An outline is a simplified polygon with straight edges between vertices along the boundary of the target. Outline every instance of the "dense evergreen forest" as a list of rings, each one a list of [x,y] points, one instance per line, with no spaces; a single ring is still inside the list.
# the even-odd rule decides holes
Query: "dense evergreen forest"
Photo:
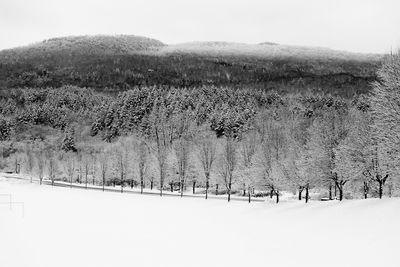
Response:
[[[248,52],[245,60],[233,53],[228,56],[226,50],[218,51],[219,57],[197,48],[195,52],[183,53],[150,39],[144,39],[132,53],[130,45],[118,46],[115,53],[106,53],[100,48],[80,54],[84,49],[71,50],[68,46],[59,53],[61,47],[43,49],[43,44],[0,53],[0,75],[2,89],[0,93],[0,112],[1,168],[6,171],[21,172],[43,179],[116,186],[147,187],[182,192],[189,183],[195,192],[218,194],[241,194],[250,198],[264,196],[276,197],[277,203],[282,192],[293,191],[306,201],[312,198],[352,198],[398,194],[398,124],[400,62],[398,56],[388,57],[377,72],[379,60],[366,61],[366,57],[349,59],[323,54],[312,58],[305,52],[302,60],[290,58],[282,59],[282,54],[266,60]],[[60,42],[65,43],[65,39],[55,39],[44,43]]]

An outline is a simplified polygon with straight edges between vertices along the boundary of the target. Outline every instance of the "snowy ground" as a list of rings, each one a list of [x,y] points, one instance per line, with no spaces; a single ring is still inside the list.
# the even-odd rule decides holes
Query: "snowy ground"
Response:
[[[24,217],[20,205],[16,204],[11,211],[7,204],[0,204],[0,266],[55,267],[71,266],[97,267],[108,266],[248,266],[386,266],[400,266],[400,259],[397,254],[400,248],[400,199],[362,200],[322,202],[312,201],[308,203],[288,201],[275,205],[270,202],[260,203],[233,202],[229,203],[219,200],[211,200],[126,194],[54,187],[0,178],[0,194],[11,194],[14,201],[24,203]],[[8,202],[8,196],[0,195],[0,202]]]

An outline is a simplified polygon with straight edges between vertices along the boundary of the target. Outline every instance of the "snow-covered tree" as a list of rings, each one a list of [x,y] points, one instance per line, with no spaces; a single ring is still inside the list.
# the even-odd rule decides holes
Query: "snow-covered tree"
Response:
[[[310,171],[310,151],[308,144],[309,135],[307,132],[307,120],[297,107],[295,106],[287,110],[284,115],[285,122],[286,142],[286,156],[282,162],[282,169],[284,174],[290,185],[296,187],[293,189],[298,190],[298,199],[302,201],[302,194],[305,190],[305,202],[307,203],[309,199],[309,189],[315,186],[316,177]]]
[[[73,152],[67,152],[65,153],[64,154],[62,160],[64,171],[66,173],[71,186],[72,188],[73,177],[75,173],[75,156]]]
[[[393,155],[395,159],[400,157],[400,55],[398,55],[389,57],[378,72],[379,81],[374,83],[373,89],[370,96],[371,106],[371,112],[374,124],[373,125],[375,133],[381,145]]]
[[[231,197],[232,185],[235,181],[235,169],[236,171],[238,161],[237,148],[238,145],[236,140],[232,137],[228,135],[225,138],[222,151],[221,153],[219,173],[225,186],[227,190],[228,198],[228,202],[230,201]]]
[[[317,118],[309,128],[310,138],[308,145],[310,150],[310,164],[312,168],[313,175],[320,177],[321,181],[329,186],[329,198],[332,199],[332,185],[339,190],[339,200],[343,200],[343,189],[348,180],[348,176],[344,177],[338,174],[335,170],[335,150],[346,134],[346,129],[345,124],[343,121],[343,117],[335,111],[329,109],[322,118]]]
[[[113,167],[114,178],[119,180],[121,193],[123,192],[124,183],[126,182],[128,176],[129,168],[129,157],[130,159],[129,150],[129,146],[125,145],[123,141],[124,140],[119,140],[119,142],[114,145],[113,148],[112,152],[113,158],[113,163],[112,167]]]
[[[257,135],[256,131],[252,130],[242,135],[242,137],[239,148],[240,159],[240,163],[241,167],[239,172],[240,174],[241,180],[243,183],[243,196],[245,196],[247,191],[248,201],[251,202],[252,189],[255,185],[255,179],[257,175],[255,165],[255,155],[257,151]]]
[[[47,166],[48,176],[51,181],[52,185],[54,185],[54,181],[56,178],[56,176],[59,172],[59,164],[57,154],[56,152],[50,149],[46,151]]]
[[[175,154],[177,166],[177,172],[179,176],[180,193],[182,197],[189,169],[190,162],[190,153],[192,146],[193,133],[192,132],[192,125],[191,121],[190,112],[186,111],[174,115],[172,119],[175,129],[177,135],[176,139],[173,143],[173,147]]]
[[[196,156],[201,165],[201,168],[204,174],[205,180],[205,198],[208,199],[208,191],[210,184],[210,177],[217,155],[217,141],[214,133],[208,130],[202,129],[197,135],[196,139],[194,143],[196,147]]]
[[[102,181],[102,190],[104,191],[108,173],[109,173],[109,162],[110,158],[109,151],[108,151],[105,149],[102,150],[98,157],[98,161],[101,179]]]
[[[382,187],[390,176],[395,176],[400,173],[400,166],[398,163],[400,159],[400,54],[389,57],[378,72],[379,81],[375,82],[370,97],[373,126],[373,131],[376,147],[375,158],[373,161],[373,171],[374,169],[373,179],[379,184],[379,195],[382,196]]]
[[[154,141],[151,147],[157,161],[157,165],[159,174],[159,182],[160,196],[162,196],[164,184],[167,174],[167,164],[173,138],[173,127],[168,117],[167,110],[162,106],[158,106],[155,104],[149,120],[151,136]]]
[[[143,193],[143,190],[145,186],[145,175],[148,168],[148,162],[149,152],[148,147],[145,141],[143,140],[139,140],[137,152],[137,163],[138,173],[140,181],[141,193]]]
[[[356,108],[351,108],[348,118],[348,132],[346,138],[341,141],[335,151],[335,170],[339,176],[344,177],[354,183],[361,183],[364,197],[367,199],[372,179],[371,175],[372,167],[372,156],[374,153],[373,149],[374,143],[372,138],[369,113],[360,110]]]
[[[276,197],[276,202],[279,203],[279,197],[281,190],[286,188],[288,184],[287,177],[285,174],[283,162],[286,158],[287,141],[286,128],[278,116],[282,115],[275,112],[267,112],[262,114],[257,120],[257,130],[259,135],[260,145],[260,150],[257,156],[258,160],[257,161],[260,170],[261,182],[261,186],[269,188],[271,199],[274,194]]]
[[[25,170],[29,176],[30,178],[30,182],[32,183],[33,172],[34,164],[35,164],[34,159],[33,144],[27,143],[25,146],[24,153],[25,151],[25,157],[24,161],[25,161],[24,167],[25,165]]]

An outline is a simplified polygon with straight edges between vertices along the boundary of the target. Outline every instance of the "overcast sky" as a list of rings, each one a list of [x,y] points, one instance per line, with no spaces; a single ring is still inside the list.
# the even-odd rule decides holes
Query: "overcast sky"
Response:
[[[133,34],[155,38],[167,44],[194,41],[225,41],[255,43],[267,41],[285,44],[328,47],[343,50],[384,53],[400,47],[400,0],[246,0],[242,1],[230,0],[201,0],[197,1],[185,0],[0,0],[0,49],[24,45],[50,38],[69,35],[102,34]]]

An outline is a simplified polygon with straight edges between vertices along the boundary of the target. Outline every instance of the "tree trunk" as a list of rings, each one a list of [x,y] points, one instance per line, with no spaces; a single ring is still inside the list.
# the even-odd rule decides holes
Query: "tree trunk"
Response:
[[[329,187],[329,200],[332,200],[332,185],[330,182]]]
[[[15,159],[15,173],[18,174],[19,172],[19,164],[17,159]]]
[[[309,197],[309,188],[308,184],[305,188],[306,192],[305,198],[305,202],[308,203]]]
[[[243,196],[246,196],[246,186],[244,182],[243,187]]]
[[[150,189],[153,190],[153,180],[151,180],[150,183]]]
[[[208,199],[208,194],[209,182],[207,178],[206,185],[206,192],[205,199]]]
[[[276,203],[279,203],[279,191],[277,191],[276,194]]]
[[[131,184],[130,182],[131,189],[133,189],[134,180],[132,178],[131,180]]]
[[[87,187],[88,183],[87,174],[85,174],[85,189],[87,189]]]
[[[301,185],[299,188],[298,200],[300,200],[301,202],[302,198],[302,194],[303,188]]]
[[[180,191],[181,197],[183,197],[183,193],[185,184],[184,185],[183,178],[181,182],[180,181],[181,186]]]
[[[171,181],[170,186],[170,191],[173,192],[173,183]]]
[[[379,185],[379,198],[382,199],[383,193],[383,182],[380,180],[378,181]]]
[[[196,181],[193,181],[193,194],[195,194],[195,191]]]
[[[141,194],[143,194],[144,182],[142,177],[141,180]]]
[[[249,185],[248,192],[248,202],[251,203],[251,189]]]
[[[270,193],[270,197],[272,200],[274,193],[274,189],[271,189]]]
[[[231,196],[231,183],[229,183],[228,186],[228,202],[230,202]]]
[[[338,186],[339,194],[339,200],[342,201],[343,199],[343,187],[342,186]]]
[[[364,198],[367,199],[368,197],[368,195],[369,187],[367,182],[364,182],[363,185]]]
[[[334,193],[335,199],[337,195],[337,193],[338,185],[335,183]],[[339,190],[340,190],[340,189],[339,188]]]
[[[105,178],[103,175],[102,184],[102,189],[104,193],[105,190]]]
[[[216,195],[218,195],[218,184],[216,184]]]

